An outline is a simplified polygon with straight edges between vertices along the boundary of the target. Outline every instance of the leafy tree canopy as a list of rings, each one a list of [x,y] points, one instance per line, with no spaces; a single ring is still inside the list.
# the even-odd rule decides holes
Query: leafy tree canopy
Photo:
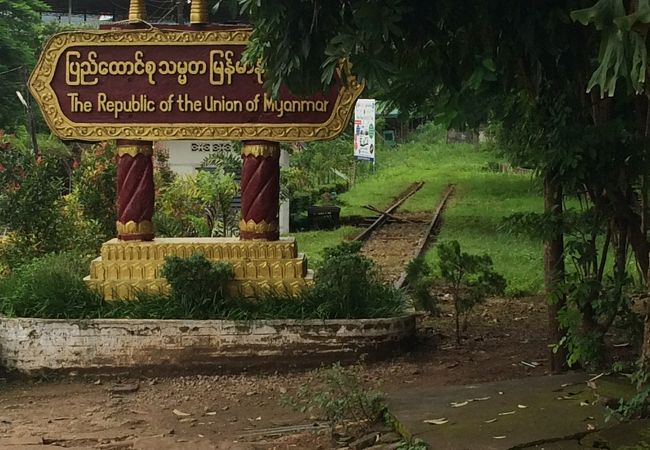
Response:
[[[48,9],[47,5],[39,0],[0,0],[0,128],[13,129],[16,124],[25,124],[24,115],[24,109],[14,91],[21,91],[25,96],[25,75],[29,73],[35,62],[37,54],[37,50],[40,46],[41,22],[39,11],[44,11]]]

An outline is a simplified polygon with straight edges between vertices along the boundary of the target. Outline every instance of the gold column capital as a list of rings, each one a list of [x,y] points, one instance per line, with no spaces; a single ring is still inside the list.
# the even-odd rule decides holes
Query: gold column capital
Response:
[[[142,21],[146,19],[146,8],[144,0],[130,0],[129,12],[128,21]]]
[[[148,143],[136,144],[118,145],[117,152],[118,156],[121,157],[125,155],[129,155],[133,157],[137,156],[138,154],[142,154],[146,156],[151,156],[153,153],[153,148],[152,143]]]
[[[209,23],[209,14],[206,0],[192,0],[190,12],[190,24],[194,25],[207,24]]]
[[[244,157],[248,156],[252,156],[256,157],[261,156],[267,158],[279,158],[280,154],[280,145],[278,142],[262,141],[256,141],[254,142],[244,142],[242,148],[242,154]]]

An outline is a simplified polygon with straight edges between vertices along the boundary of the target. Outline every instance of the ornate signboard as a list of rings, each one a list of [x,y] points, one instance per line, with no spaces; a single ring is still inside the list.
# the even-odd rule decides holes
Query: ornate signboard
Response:
[[[251,29],[234,29],[197,31],[153,29],[66,32],[55,35],[47,44],[29,82],[30,90],[38,102],[51,129],[61,138],[93,141],[111,139],[169,140],[174,139],[300,141],[333,138],[347,125],[356,99],[363,87],[351,77],[343,81],[339,75],[330,89],[306,98],[296,97],[283,88],[278,98],[271,97],[263,87],[263,73],[259,66],[244,65],[242,55],[248,41]]]

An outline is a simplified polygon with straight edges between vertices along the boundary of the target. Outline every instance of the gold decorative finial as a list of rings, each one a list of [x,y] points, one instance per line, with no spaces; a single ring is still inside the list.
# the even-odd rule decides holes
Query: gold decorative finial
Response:
[[[190,22],[192,25],[207,24],[209,23],[209,16],[207,4],[207,0],[192,0],[190,14]]]
[[[146,9],[144,0],[130,0],[129,15],[129,21],[142,21],[146,19]]]

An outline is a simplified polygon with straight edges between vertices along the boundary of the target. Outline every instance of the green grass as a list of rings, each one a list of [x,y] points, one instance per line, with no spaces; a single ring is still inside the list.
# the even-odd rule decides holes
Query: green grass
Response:
[[[299,252],[304,253],[308,256],[310,268],[318,266],[322,260],[322,251],[324,248],[333,247],[345,240],[356,236],[360,231],[359,229],[351,226],[345,226],[335,230],[312,231],[295,233],[291,234],[297,239]]]
[[[490,255],[495,263],[495,269],[505,277],[508,282],[506,294],[512,296],[535,294],[541,292],[543,285],[543,277],[542,242],[520,235],[511,235],[499,229],[503,219],[515,213],[533,211],[541,212],[543,206],[542,199],[534,183],[528,175],[482,172],[466,178],[457,178],[457,190],[445,213],[439,240],[456,240],[460,242],[462,250],[469,253]],[[428,261],[436,261],[435,249],[430,249],[426,255]]]
[[[504,275],[508,282],[507,294],[513,296],[540,293],[543,285],[542,243],[524,236],[510,235],[499,229],[504,218],[519,212],[542,212],[543,204],[539,188],[530,175],[486,171],[487,162],[499,160],[494,154],[481,147],[463,144],[449,145],[442,142],[439,131],[427,126],[414,139],[393,149],[384,149],[378,153],[376,172],[360,181],[349,191],[339,196],[343,203],[341,214],[345,216],[371,214],[361,206],[369,204],[381,209],[389,206],[394,198],[414,181],[425,181],[424,187],[402,205],[401,212],[433,211],[449,182],[457,185],[456,191],[444,215],[444,223],[439,239],[444,240],[458,240],[464,252],[480,254],[487,253],[493,258],[496,270]],[[341,230],[322,232],[295,233],[300,248],[313,260],[324,247],[332,246],[336,241],[354,233],[347,227]],[[435,261],[435,251],[431,248],[426,256],[429,261]]]

